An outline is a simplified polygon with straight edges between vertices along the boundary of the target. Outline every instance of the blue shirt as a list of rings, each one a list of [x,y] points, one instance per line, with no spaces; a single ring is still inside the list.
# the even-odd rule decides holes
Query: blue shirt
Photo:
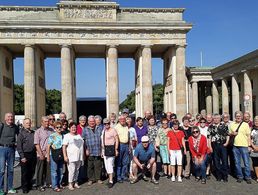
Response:
[[[91,129],[89,126],[85,128],[84,127],[82,136],[85,141],[86,150],[87,148],[89,151],[89,155],[92,156],[100,156],[101,154],[101,140],[102,128],[100,127],[95,127],[95,129]]]
[[[148,148],[145,149],[141,143],[139,144],[138,144],[135,150],[134,155],[134,156],[138,158],[139,161],[144,162],[148,162],[151,158],[155,158],[155,150],[153,145],[151,144],[149,144]]]

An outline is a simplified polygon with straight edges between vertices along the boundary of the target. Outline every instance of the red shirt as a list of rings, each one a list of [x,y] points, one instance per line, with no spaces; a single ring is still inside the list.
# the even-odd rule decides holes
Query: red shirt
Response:
[[[182,144],[182,140],[185,136],[183,131],[179,130],[180,131],[176,132],[172,130],[173,131],[169,131],[167,135],[167,136],[169,140],[169,150],[180,150],[180,147],[184,146]]]
[[[82,133],[83,129],[80,125],[79,123],[77,126],[77,134],[81,135],[82,137]]]
[[[193,139],[193,137],[191,136],[188,141],[189,141],[189,146],[192,157],[192,158],[197,157],[204,157],[207,153],[208,149],[207,144],[207,140],[205,136],[203,135],[201,135],[199,146],[199,150],[197,152],[194,146]]]

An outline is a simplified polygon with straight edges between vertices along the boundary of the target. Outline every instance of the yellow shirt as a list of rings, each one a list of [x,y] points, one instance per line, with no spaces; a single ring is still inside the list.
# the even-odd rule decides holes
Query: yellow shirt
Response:
[[[117,132],[120,143],[128,143],[129,141],[129,130],[127,126],[122,126],[119,122],[115,127],[115,128]]]
[[[248,139],[250,135],[251,131],[249,126],[248,123],[244,122],[243,122],[238,131],[238,135],[235,137],[234,142],[234,146],[247,147],[248,147],[249,143],[248,144]],[[235,132],[238,127],[240,123],[232,122],[229,128],[229,133]]]

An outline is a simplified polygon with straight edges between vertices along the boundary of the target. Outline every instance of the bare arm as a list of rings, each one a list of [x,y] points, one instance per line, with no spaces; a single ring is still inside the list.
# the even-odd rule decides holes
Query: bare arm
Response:
[[[142,169],[143,169],[142,164],[141,165],[137,157],[135,155],[133,158],[134,161],[137,165],[139,167]]]
[[[63,145],[62,150],[63,150],[63,154],[65,162],[68,162],[69,161],[67,153],[67,145]]]
[[[50,162],[50,149],[51,145],[49,144],[48,143],[47,150],[47,161]]]

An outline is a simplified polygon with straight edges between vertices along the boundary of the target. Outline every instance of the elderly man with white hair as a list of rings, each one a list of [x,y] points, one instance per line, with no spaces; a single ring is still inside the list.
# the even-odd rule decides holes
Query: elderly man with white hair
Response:
[[[15,156],[15,150],[16,136],[19,132],[19,131],[18,127],[14,124],[14,117],[13,113],[6,113],[5,116],[5,121],[4,123],[0,123],[0,195],[4,195],[4,187],[5,169],[7,164],[7,189],[8,193],[16,193],[16,191],[13,187],[13,167]]]

